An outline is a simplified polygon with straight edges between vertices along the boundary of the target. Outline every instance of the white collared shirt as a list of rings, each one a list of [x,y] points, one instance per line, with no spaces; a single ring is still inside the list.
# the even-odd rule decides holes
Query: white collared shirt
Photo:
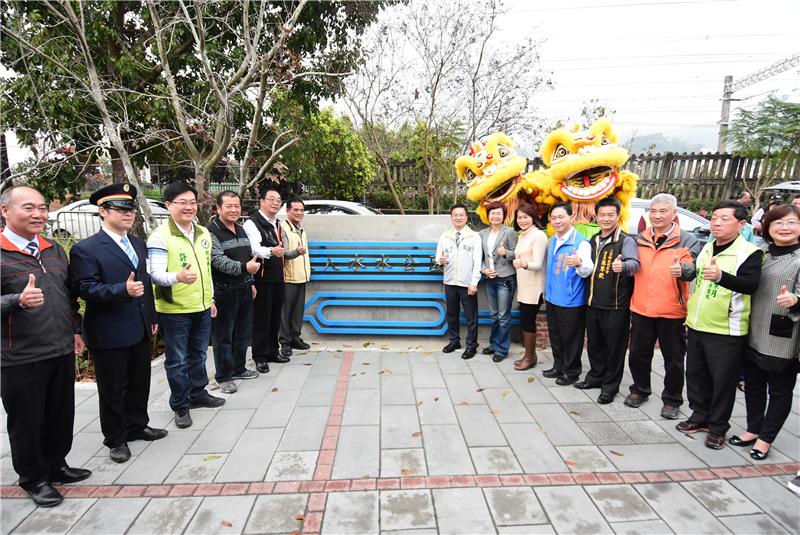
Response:
[[[17,234],[12,231],[6,226],[2,231],[4,236],[10,241],[21,251],[26,251],[27,245],[32,241],[36,241],[37,249],[39,248],[38,235],[34,235],[34,238],[31,240],[25,238]]]
[[[594,266],[591,255],[591,245],[588,240],[584,240],[577,246],[576,251],[577,254],[581,260],[581,265],[575,268],[576,272],[580,277],[585,278],[589,276],[592,273]],[[555,236],[556,242],[555,247],[556,249],[564,243],[572,240],[577,230],[573,227],[568,233],[561,237],[557,234]]]

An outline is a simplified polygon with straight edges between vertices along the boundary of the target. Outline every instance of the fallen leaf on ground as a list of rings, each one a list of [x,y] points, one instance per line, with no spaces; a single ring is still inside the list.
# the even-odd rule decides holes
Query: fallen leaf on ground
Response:
[[[278,391],[278,388],[277,387],[273,387],[271,390],[272,393],[273,391],[273,393]]]
[[[529,377],[527,380],[528,383],[530,383],[534,382],[535,377]]]
[[[408,469],[403,469],[400,471],[400,475],[404,477],[414,476],[414,472],[412,470]]]
[[[569,411],[569,415],[570,414],[578,416],[581,416],[581,413],[577,411]]]
[[[304,515],[296,515],[295,518],[295,520],[300,521],[304,521]]]
[[[502,392],[502,396],[505,397],[509,396],[510,392],[506,390]]]
[[[438,401],[439,399],[439,397],[434,397],[434,399],[433,397],[434,401]]]
[[[468,405],[470,404],[466,401],[463,401],[458,404],[460,405]]]
[[[495,410],[491,410],[493,411],[490,411],[492,415],[493,415],[497,416],[495,415],[499,414],[499,411]]]
[[[387,374],[391,374],[393,373],[391,369],[387,368],[384,368],[382,371],[382,372]]]
[[[230,522],[226,520],[222,520],[221,522],[221,526],[226,527],[233,527],[233,524]]]
[[[419,431],[412,433],[411,437],[417,438],[421,436],[422,434],[422,432]]]
[[[478,393],[483,392],[484,390],[484,388],[479,388],[475,391]]]
[[[623,456],[625,455],[621,452],[614,450],[609,450],[610,453],[617,456]]]
[[[383,350],[388,350],[391,348],[387,345],[382,345],[379,347]]]
[[[358,373],[355,373],[351,374],[351,377],[355,377],[357,374]]]
[[[203,456],[203,461],[210,461],[219,459],[222,457],[219,455],[209,455],[204,457]]]
[[[360,375],[362,375],[366,374],[366,372],[360,372]]]
[[[423,403],[423,402],[421,399],[417,404],[417,406],[421,406]]]
[[[366,348],[373,344],[373,342],[366,342],[361,345],[365,348]]]
[[[567,466],[574,467],[576,467],[576,463],[573,461],[569,459],[567,459],[563,461]]]
[[[370,363],[368,362],[364,362],[361,364],[366,365],[370,365]]]

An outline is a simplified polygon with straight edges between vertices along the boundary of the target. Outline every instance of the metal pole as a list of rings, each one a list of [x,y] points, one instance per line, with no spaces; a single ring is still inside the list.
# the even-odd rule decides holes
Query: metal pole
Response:
[[[724,86],[722,100],[721,116],[719,124],[718,153],[724,153],[726,150],[726,141],[729,124],[730,107],[730,103],[732,99],[732,85],[733,77],[730,75],[726,75],[724,81]]]

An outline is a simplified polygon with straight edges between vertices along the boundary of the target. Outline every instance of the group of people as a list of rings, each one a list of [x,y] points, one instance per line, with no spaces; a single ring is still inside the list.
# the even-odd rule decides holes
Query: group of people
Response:
[[[216,380],[221,392],[231,394],[238,391],[234,379],[253,379],[269,371],[269,362],[289,362],[293,349],[310,349],[301,337],[306,282],[311,278],[307,238],[303,228],[304,204],[300,198],[288,199],[286,221],[276,219],[283,202],[279,189],[270,185],[259,194],[259,209],[241,225],[241,199],[235,191],[224,191],[216,197],[216,213],[205,227],[196,223],[199,193],[188,183],[176,182],[166,187],[162,195],[171,216],[144,241],[129,233],[135,221],[137,190],[129,184],[112,184],[93,193],[90,199],[103,223],[100,232],[71,246],[69,257],[60,245],[41,236],[48,219],[48,207],[42,195],[32,187],[14,186],[0,195],[0,209],[6,224],[0,235],[2,280],[2,356],[1,395],[7,418],[12,461],[21,486],[39,507],[57,506],[64,498],[52,484],[78,482],[91,476],[91,471],[66,465],[73,437],[75,359],[88,345],[95,368],[101,429],[111,460],[122,464],[131,458],[128,441],[163,439],[168,430],[150,427],[147,409],[150,391],[151,338],[160,330],[165,346],[165,370],[170,389],[169,403],[179,429],[193,425],[189,409],[222,406],[226,399],[209,394],[206,359],[209,337],[213,343]],[[245,368],[248,344],[251,348],[256,370]],[[78,297],[86,301],[83,319],[79,314]]]
[[[474,358],[478,350],[477,291],[483,279],[492,319],[489,344],[481,351],[498,363],[508,356],[513,298],[517,293],[524,354],[515,364],[516,371],[536,366],[536,315],[544,302],[553,366],[542,374],[559,385],[601,390],[596,402],[610,404],[620,388],[627,349],[633,382],[623,404],[637,409],[652,396],[651,368],[657,341],[664,361],[661,417],[678,420],[686,382],[690,416],[675,427],[685,434],[707,431],[705,446],[714,449],[724,448],[740,372],[744,373],[747,414],[747,432],[727,439],[732,446],[752,446],[750,454],[755,461],[767,459],[771,445],[790,412],[800,354],[800,201],[771,208],[759,225],[769,248],[764,252],[742,236],[748,215],[746,207],[735,199],[718,203],[711,212],[711,238],[705,245],[678,225],[676,197],[662,193],[651,198],[648,216],[651,225],[634,237],[620,228],[621,205],[615,198],[603,198],[594,207],[600,231],[587,239],[574,228],[571,204],[554,204],[547,215],[554,234],[548,239],[531,204],[518,206],[514,220],[518,234],[504,224],[507,208],[500,201],[486,205],[490,226],[478,233],[467,227],[468,209],[460,203],[450,208],[452,227],[442,234],[437,245],[436,262],[443,267],[449,342],[442,350],[447,354],[461,348],[460,317],[462,309],[468,330],[462,359]],[[581,381],[584,334],[590,368]]]

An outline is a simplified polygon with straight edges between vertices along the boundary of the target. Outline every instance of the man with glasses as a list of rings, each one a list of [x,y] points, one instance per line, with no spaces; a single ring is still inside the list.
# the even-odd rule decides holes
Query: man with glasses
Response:
[[[205,389],[208,382],[206,363],[212,318],[216,311],[213,302],[213,288],[211,270],[211,236],[206,228],[194,223],[198,208],[197,191],[187,183],[175,182],[164,188],[163,197],[171,218],[152,232],[147,244],[150,275],[155,286],[155,307],[159,314],[159,323],[165,344],[165,368],[171,391],[170,406],[175,413],[175,423],[178,428],[187,428],[193,424],[189,408],[215,408],[225,404],[225,399],[210,395]]]
[[[64,501],[62,495],[52,486],[56,483],[73,483],[89,478],[90,470],[68,467],[66,460],[73,441],[75,355],[82,353],[84,346],[80,333],[80,320],[77,301],[69,290],[67,254],[57,243],[46,240],[41,235],[48,218],[48,207],[42,195],[35,189],[25,186],[15,186],[4,191],[0,197],[0,209],[6,224],[0,235],[2,252],[0,256],[2,317],[2,348],[0,352],[0,393],[7,418],[7,429],[13,467],[19,477],[19,484],[39,507],[53,507]]]
[[[117,183],[105,187],[91,194],[90,203],[97,206],[102,223],[101,231],[71,247],[71,283],[74,293],[86,300],[83,331],[94,362],[98,393],[101,430],[112,461],[120,463],[127,461],[131,455],[127,442],[134,440],[154,441],[167,436],[167,430],[150,428],[147,410],[151,373],[150,360],[151,336],[156,334],[157,324],[151,280],[146,267],[147,251],[144,241],[128,234],[135,220],[137,189],[131,185]]]
[[[252,214],[243,226],[251,245],[252,254],[261,260],[261,268],[254,274],[256,290],[253,309],[253,325],[251,342],[252,356],[258,372],[269,373],[269,362],[285,363],[290,361],[289,357],[283,356],[279,353],[278,341],[284,297],[284,242],[277,214],[282,204],[281,194],[276,185],[268,185],[261,192],[259,199],[259,210]]]

